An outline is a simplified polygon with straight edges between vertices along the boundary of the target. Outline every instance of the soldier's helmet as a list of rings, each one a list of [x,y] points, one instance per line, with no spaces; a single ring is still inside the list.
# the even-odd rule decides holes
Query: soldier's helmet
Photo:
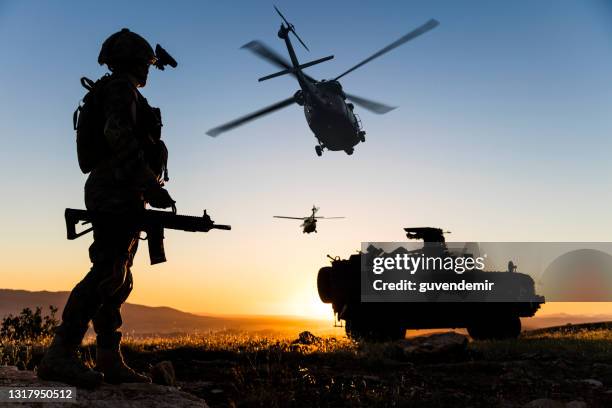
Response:
[[[113,34],[105,40],[101,48],[98,59],[98,63],[102,65],[106,64],[110,68],[121,66],[128,66],[144,64],[153,64],[156,60],[155,54],[150,44],[141,36],[124,27],[122,30]]]

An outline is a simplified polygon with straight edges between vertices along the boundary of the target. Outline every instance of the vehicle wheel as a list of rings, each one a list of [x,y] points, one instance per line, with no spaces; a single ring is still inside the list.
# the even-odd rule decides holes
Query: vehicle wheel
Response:
[[[521,322],[519,316],[508,316],[506,317],[500,317],[493,320],[475,322],[467,327],[468,333],[474,340],[492,340],[515,339],[521,334]]]
[[[345,325],[345,330],[348,337],[356,341],[363,341],[378,342],[399,340],[405,338],[406,329],[395,323],[382,321],[383,322],[367,322],[360,319],[347,319]]]
[[[485,340],[489,338],[487,334],[487,331],[483,324],[473,323],[474,324],[470,324],[467,328],[468,333],[472,339],[477,340]]]
[[[315,149],[317,156],[321,157],[323,152],[321,146],[317,145],[316,147],[315,145]]]
[[[322,302],[327,303],[332,302],[333,298],[332,277],[333,271],[333,267],[324,267],[319,270],[317,277],[317,287],[320,298]]]
[[[345,151],[347,155],[352,155],[354,151],[354,149],[352,148],[348,148],[350,149],[346,149]]]
[[[500,329],[499,334],[500,338],[505,339],[514,339],[520,336],[521,330],[521,322],[519,316],[511,316],[505,320],[504,325]]]

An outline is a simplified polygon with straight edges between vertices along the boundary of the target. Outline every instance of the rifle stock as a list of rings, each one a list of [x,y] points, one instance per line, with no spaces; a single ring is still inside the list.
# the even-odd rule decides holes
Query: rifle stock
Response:
[[[65,210],[65,215],[67,235],[67,240],[73,240],[93,230],[93,227],[88,228],[80,232],[76,233],[76,226],[80,221],[84,225],[92,222],[87,211],[86,210],[70,209],[69,208]]]
[[[178,215],[171,212],[155,210],[145,210],[141,213],[130,216],[137,226],[138,230],[146,232],[148,243],[150,261],[152,265],[165,262],[166,260],[163,241],[164,239],[164,230],[169,229],[193,232],[208,232],[212,229],[231,230],[231,225],[215,224],[210,218],[205,211],[202,217],[182,215]],[[65,214],[67,237],[69,240],[73,240],[93,230],[93,226],[79,232],[76,231],[76,226],[79,222],[83,225],[90,223],[97,218],[100,219],[107,219],[115,217],[125,217],[104,213],[96,213],[80,209],[74,209],[66,208]]]

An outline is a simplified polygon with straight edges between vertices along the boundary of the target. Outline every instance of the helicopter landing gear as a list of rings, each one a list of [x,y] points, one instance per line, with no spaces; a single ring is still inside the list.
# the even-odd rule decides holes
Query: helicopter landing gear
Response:
[[[354,149],[352,148],[348,148],[350,149],[346,149],[345,152],[348,155],[352,155],[354,151]]]
[[[316,147],[315,145],[315,149],[317,156],[321,157],[323,152],[322,146],[318,145]]]
[[[366,141],[365,136],[365,131],[359,131],[359,139],[363,144]]]

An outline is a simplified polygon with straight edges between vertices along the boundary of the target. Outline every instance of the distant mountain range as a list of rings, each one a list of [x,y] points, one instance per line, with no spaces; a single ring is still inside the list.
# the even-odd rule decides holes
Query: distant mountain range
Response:
[[[326,330],[332,326],[331,315],[329,321],[317,320],[297,317],[269,316],[236,317],[208,316],[194,314],[185,312],[169,307],[154,307],[128,303],[122,306],[123,325],[121,330],[125,333],[129,333],[137,335],[203,332],[225,330],[272,331]],[[27,307],[33,309],[39,306],[43,308],[43,312],[48,312],[48,306],[52,305],[59,308],[57,318],[61,319],[61,313],[70,292],[29,291],[23,290],[0,289],[0,319],[10,314],[17,314]]]
[[[531,318],[522,319],[523,330],[530,330],[542,328],[561,326],[569,324],[579,324],[603,322],[608,322],[612,321],[612,316],[603,314],[593,315],[576,315],[562,313],[558,314],[554,314],[538,316]]]
[[[121,331],[135,335],[187,333],[229,330],[259,332],[289,332],[296,333],[300,331],[307,330],[322,334],[344,334],[343,330],[332,327],[331,312],[329,320],[319,320],[300,317],[282,316],[251,316],[233,317],[200,315],[185,312],[169,307],[156,307],[127,303],[122,308],[123,326]],[[39,305],[47,313],[49,304],[58,307],[58,320],[61,316],[62,309],[70,292],[29,291],[23,290],[0,289],[0,319],[10,314],[17,314],[27,307],[33,309]],[[533,318],[523,319],[523,329],[527,330],[564,325],[569,323],[573,324],[612,321],[612,316],[606,315],[582,315],[557,314],[538,316]]]

